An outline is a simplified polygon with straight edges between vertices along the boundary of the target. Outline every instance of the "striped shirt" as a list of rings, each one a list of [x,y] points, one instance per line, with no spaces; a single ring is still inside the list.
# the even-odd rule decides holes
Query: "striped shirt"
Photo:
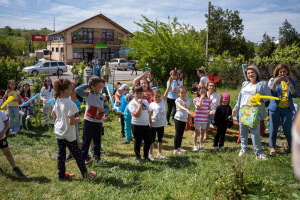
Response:
[[[199,109],[197,108],[196,103],[200,101],[200,97],[195,97],[193,101],[195,105],[196,109],[195,110],[195,117],[194,122],[201,123],[207,123],[208,119],[208,114],[206,114],[206,111],[210,109],[209,108],[212,102],[212,100],[208,98],[204,100],[202,100],[201,108]]]
[[[88,66],[85,68],[86,76],[88,76],[89,77],[93,75],[93,68]]]

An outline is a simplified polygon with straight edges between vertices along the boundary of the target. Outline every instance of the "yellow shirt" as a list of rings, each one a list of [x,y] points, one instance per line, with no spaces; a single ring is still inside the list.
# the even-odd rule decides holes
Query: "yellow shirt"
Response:
[[[286,108],[289,107],[288,96],[288,86],[286,82],[285,81],[281,81],[282,92],[281,95],[281,99],[278,105],[278,107],[282,108]]]
[[[8,96],[13,96],[14,98],[14,100],[17,100],[18,99],[18,95],[21,93],[17,90],[14,90],[10,91],[10,92]],[[19,102],[18,101],[13,101],[9,103],[8,102],[7,106],[18,106],[19,104]]]

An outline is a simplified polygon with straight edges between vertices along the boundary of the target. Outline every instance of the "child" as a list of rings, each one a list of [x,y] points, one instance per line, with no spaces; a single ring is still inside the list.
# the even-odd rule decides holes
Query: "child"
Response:
[[[18,166],[16,166],[13,156],[10,151],[6,136],[5,134],[9,128],[9,120],[7,116],[1,111],[0,112],[0,148],[7,159],[12,168],[13,171],[19,176],[25,176]],[[3,172],[2,168],[0,166],[0,174],[4,173]],[[2,104],[3,103],[0,103],[0,107]]]
[[[132,129],[135,140],[134,147],[135,154],[136,156],[136,160],[137,164],[141,164],[142,162],[140,154],[140,149],[142,140],[144,140],[144,154],[145,162],[151,162],[151,161],[148,157],[149,150],[151,142],[151,135],[150,126],[152,126],[151,114],[149,110],[149,102],[144,99],[143,98],[143,89],[141,86],[137,86],[133,88],[132,96],[133,94],[134,98],[129,104],[128,107],[132,115]]]
[[[178,97],[175,101],[176,107],[176,113],[174,117],[175,129],[174,148],[173,154],[181,154],[186,152],[187,151],[182,148],[181,147],[182,139],[184,132],[185,126],[186,128],[186,123],[190,117],[191,112],[189,110],[190,103],[188,99],[186,97],[187,91],[186,87],[182,86],[178,88]]]
[[[10,96],[13,96],[14,98],[15,99],[11,102],[7,104],[8,111],[9,117],[9,128],[10,126],[9,135],[19,133],[20,129],[19,114],[19,101],[21,101],[21,98],[19,90],[17,90],[17,83],[14,81],[16,80],[11,80],[8,82],[7,89],[4,96],[3,95],[3,100]]]
[[[198,150],[197,143],[197,139],[199,136],[200,134],[200,141],[199,139],[200,146],[199,144],[199,149],[205,150],[206,149],[203,145],[203,141],[204,135],[206,128],[208,119],[208,115],[210,111],[210,106],[212,102],[211,99],[207,98],[207,91],[205,87],[201,86],[198,89],[197,97],[193,100],[196,109],[195,112],[195,116],[194,123],[195,127],[194,140],[194,152],[197,152]]]
[[[25,107],[21,108],[22,112],[22,127],[24,130],[31,130],[32,128],[31,121],[31,117],[29,116],[33,114],[33,105],[34,101],[30,103]],[[34,94],[30,92],[30,87],[29,83],[24,83],[20,92],[20,94],[22,98],[24,103],[28,101],[28,100],[34,96]],[[26,118],[27,120],[27,124],[28,128],[26,129]]]
[[[117,82],[116,84],[116,88],[114,88],[113,93],[114,95],[116,93],[118,89],[122,84],[121,82]]]
[[[143,89],[143,99],[147,100],[149,104],[152,102],[152,90],[150,89],[150,85],[146,78],[144,78],[140,80],[140,85]]]
[[[82,174],[83,178],[93,178],[96,176],[96,172],[91,172],[87,173],[87,170],[84,161],[81,156],[77,141],[76,136],[75,124],[80,122],[80,118],[78,117],[75,118],[74,115],[79,112],[76,104],[69,99],[73,89],[72,83],[68,79],[64,79],[60,78],[55,80],[54,84],[54,88],[55,92],[54,96],[56,100],[53,109],[52,113],[52,117],[56,118],[54,128],[55,135],[57,140],[58,150],[57,162],[58,170],[58,181],[63,181],[68,180],[76,176],[73,174],[66,174],[65,162],[66,158],[66,147],[68,147],[75,159],[78,167]]]
[[[164,128],[168,123],[166,117],[166,111],[165,104],[167,97],[169,91],[171,86],[172,80],[172,75],[169,79],[168,86],[162,98],[162,95],[160,91],[161,90],[154,90],[153,93],[153,101],[149,106],[149,110],[152,111],[152,117],[151,138],[151,144],[149,154],[149,160],[154,161],[153,151],[156,134],[157,132],[158,142],[158,151],[157,158],[161,159],[165,158],[163,154],[162,153],[162,141],[164,134]]]
[[[124,129],[125,133],[125,141],[121,144],[129,144],[131,139],[132,139],[132,136],[131,131],[132,133],[131,127],[131,123],[132,117],[128,107],[128,105],[133,98],[133,96],[129,93],[130,94],[126,94],[125,99],[125,100],[127,104],[123,113],[122,113],[124,117],[125,125]]]
[[[214,149],[218,149],[219,148],[223,149],[224,147],[225,134],[228,126],[229,116],[230,118],[232,114],[232,110],[229,104],[230,100],[230,95],[227,93],[223,93],[221,97],[221,105],[220,105],[217,107],[214,119],[214,124],[217,129],[217,132],[214,139],[214,146],[213,144]]]
[[[115,104],[118,108],[120,105],[121,101],[121,97],[123,93],[123,87],[127,84],[123,84],[123,85],[119,87],[114,95],[115,95]]]
[[[124,117],[122,113],[124,112],[127,105],[127,101],[126,103],[125,98],[126,95],[129,91],[129,86],[127,84],[123,84],[123,85],[119,87],[118,91],[120,91],[119,93],[123,95],[121,96],[120,97],[120,103],[118,107],[118,113],[120,118],[121,128],[121,137],[125,137],[124,125],[125,127]]]
[[[81,85],[75,89],[76,93],[80,95],[81,97],[85,98],[86,106],[84,118],[83,133],[83,139],[81,151],[83,159],[84,159],[86,164],[87,164],[93,161],[88,155],[89,148],[92,138],[94,143],[94,157],[99,164],[105,164],[105,162],[101,159],[100,154],[101,135],[103,130],[102,127],[104,116],[104,114],[108,114],[109,108],[107,99],[101,92],[105,85],[105,80],[95,76],[92,76],[89,80],[88,85]],[[84,91],[89,87],[90,91]]]
[[[170,72],[170,76],[172,76],[173,80],[171,86],[171,88],[168,94],[167,101],[168,110],[167,111],[167,117],[168,125],[172,125],[169,120],[170,120],[171,113],[172,111],[172,120],[174,120],[174,118],[176,110],[176,104],[175,102],[178,97],[178,86],[177,81],[176,81],[178,77],[177,72],[176,70],[171,70]],[[169,84],[167,81],[167,85]]]
[[[77,96],[75,92],[76,84],[73,80],[72,85],[72,89],[73,87],[72,93],[70,97],[73,102],[74,102],[78,109],[78,111],[79,112],[75,113],[74,117],[78,117],[79,119],[79,113],[81,109],[81,104],[79,100],[78,101]],[[79,136],[79,130],[78,123],[76,123],[75,125],[76,139],[80,150],[81,147],[81,144]],[[66,161],[69,161],[74,158],[71,152],[67,155]]]
[[[50,78],[49,77],[44,80],[44,86],[41,90],[40,94],[40,98],[43,102],[43,108],[44,122],[43,127],[45,127],[48,125],[49,127],[53,125],[53,119],[51,115],[51,112],[53,108],[53,104],[51,103],[46,103],[55,96],[54,95],[54,94],[52,82]],[[49,126],[48,123],[48,115],[49,117]]]

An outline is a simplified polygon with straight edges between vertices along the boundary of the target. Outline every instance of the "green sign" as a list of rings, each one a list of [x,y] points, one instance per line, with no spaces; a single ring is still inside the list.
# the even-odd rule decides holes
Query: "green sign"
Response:
[[[108,48],[108,45],[106,44],[97,44],[93,47],[96,49],[104,49]]]

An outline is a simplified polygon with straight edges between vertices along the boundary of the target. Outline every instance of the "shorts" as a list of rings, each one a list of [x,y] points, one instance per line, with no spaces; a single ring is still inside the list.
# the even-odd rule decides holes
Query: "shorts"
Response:
[[[195,129],[200,129],[201,128],[202,129],[206,129],[207,123],[208,122],[204,123],[195,122],[194,125]]]
[[[0,149],[3,149],[8,147],[8,144],[6,136],[5,138],[1,139],[0,142]]]

